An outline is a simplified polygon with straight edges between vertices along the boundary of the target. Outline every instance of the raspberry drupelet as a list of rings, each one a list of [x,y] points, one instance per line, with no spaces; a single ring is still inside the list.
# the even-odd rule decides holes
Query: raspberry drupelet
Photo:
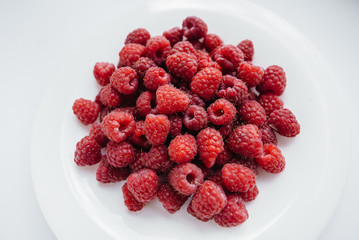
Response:
[[[126,112],[114,111],[110,112],[106,117],[105,116],[102,122],[102,130],[107,137],[112,141],[119,142],[123,141],[134,132],[136,126],[136,122],[134,121],[134,117],[130,114]]]

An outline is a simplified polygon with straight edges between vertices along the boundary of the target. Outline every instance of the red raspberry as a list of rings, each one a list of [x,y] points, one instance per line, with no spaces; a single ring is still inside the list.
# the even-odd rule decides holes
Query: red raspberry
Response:
[[[250,124],[246,124],[248,125],[243,125],[238,127],[234,130],[230,136],[227,141],[227,146],[229,150],[240,155],[244,157],[253,158],[261,156],[262,152],[262,147],[261,134],[257,126]]]
[[[283,136],[290,137],[294,137],[300,133],[300,125],[297,120],[294,114],[289,110],[285,108],[277,110],[276,110],[271,113],[269,117],[268,122],[269,126],[271,127],[279,134]]]
[[[171,47],[170,43],[165,37],[161,36],[156,36],[149,39],[146,45],[147,53],[148,57],[154,61],[157,65],[160,65],[165,62],[166,59],[169,54]]]
[[[250,87],[254,87],[260,83],[264,74],[264,69],[261,67],[250,64],[252,63],[246,62],[241,62],[237,71],[238,73],[238,77],[244,81],[247,85],[250,89]]]
[[[126,44],[121,50],[119,54],[120,59],[119,63],[119,67],[130,66],[131,66],[141,58],[139,57],[145,57],[146,53],[146,47],[143,47],[145,46],[139,44],[129,43],[130,44]]]
[[[234,128],[235,130],[235,123],[232,121],[231,123],[225,124],[220,127],[219,130],[218,130],[222,137],[224,139],[229,137],[233,130]]]
[[[170,74],[167,73],[164,69],[157,67],[152,67],[148,69],[143,79],[145,87],[150,90],[157,90],[158,87],[169,83],[171,78]]]
[[[204,44],[207,51],[210,52],[217,47],[222,45],[223,43],[222,39],[217,35],[215,34],[207,34],[204,39]]]
[[[150,150],[147,154],[147,157],[143,159],[145,160],[143,163],[145,167],[152,169],[156,171],[161,172],[168,169],[172,164],[172,163],[169,158],[167,146],[165,145],[159,145],[155,146],[152,146]]]
[[[136,107],[119,107],[117,108],[113,111],[120,112],[125,112],[131,114],[134,118],[138,118],[138,113]]]
[[[224,99],[218,99],[207,108],[208,118],[213,124],[217,125],[221,125],[229,123],[235,118],[236,113],[236,109],[234,105],[230,102]]]
[[[107,137],[103,132],[101,128],[101,124],[95,122],[91,127],[89,134],[89,136],[94,138],[98,144],[102,147],[105,147],[109,141]]]
[[[222,74],[218,69],[214,68],[208,67],[196,73],[192,80],[190,84],[191,91],[201,97],[204,101],[208,101],[213,98],[216,94],[219,86],[221,84],[222,78]]]
[[[220,65],[216,62],[212,61],[212,60],[209,55],[210,54],[200,51],[198,51],[197,54],[197,62],[198,66],[197,69],[198,71],[203,69],[207,67],[212,67],[217,69],[221,71],[222,69]]]
[[[282,95],[285,89],[286,85],[286,75],[282,68],[280,66],[274,65],[273,66],[269,66],[264,72],[264,74],[261,82],[256,86],[256,90],[260,93],[272,92],[273,93],[279,96]]]
[[[171,160],[177,163],[185,163],[190,161],[194,159],[194,158],[197,154],[197,147],[196,140],[193,136],[189,134],[184,134],[186,135],[179,135],[174,138],[169,145],[168,150],[169,155]]]
[[[170,52],[170,56],[171,55],[178,53],[186,53],[193,56],[196,56],[197,51],[192,44],[188,41],[179,41],[181,42],[177,42],[173,47]]]
[[[223,227],[232,227],[237,226],[244,222],[248,219],[249,215],[244,202],[240,197],[234,194],[233,195],[229,195],[227,199],[227,204],[222,211],[218,214],[214,216],[214,221],[219,225]]]
[[[135,150],[133,146],[130,143],[126,142],[119,142],[121,143],[110,141],[107,145],[106,153],[107,155],[108,161],[112,166],[117,167],[124,167],[131,163],[131,162],[135,161]]]
[[[222,166],[231,160],[233,156],[233,153],[230,152],[227,148],[228,147],[224,147],[223,151],[220,153],[218,155],[216,159],[215,165],[218,166]]]
[[[186,38],[190,40],[194,40],[199,39],[205,37],[206,34],[208,29],[206,23],[201,19],[195,16],[190,16],[185,19],[182,24],[183,34]]]
[[[100,94],[102,89],[101,89],[96,96],[94,102],[100,105],[100,110],[101,108],[100,112],[104,106],[103,105],[101,101],[100,100]]]
[[[138,154],[137,153],[135,161],[131,162],[129,165],[129,166],[133,173],[145,168],[146,168],[144,164],[147,160],[148,156],[148,153],[146,152],[142,152]]]
[[[140,202],[137,200],[136,199],[132,193],[128,190],[127,183],[126,183],[122,186],[122,190],[124,199],[124,203],[128,209],[129,211],[133,211],[134,212],[142,210],[143,206],[144,208],[144,203]]]
[[[155,95],[153,92],[149,91],[145,91],[139,96],[136,102],[136,104],[137,110],[140,115],[144,117],[148,115],[149,113],[154,112],[154,110],[156,106]]]
[[[168,176],[169,178],[169,182],[175,190],[182,194],[189,196],[190,195],[196,192],[196,190],[203,182],[204,176],[200,168],[195,165],[196,164],[190,163],[183,163],[173,168],[170,172]]]
[[[264,152],[262,156],[258,158],[256,158],[256,160],[259,166],[263,168],[266,172],[273,173],[279,173],[283,171],[285,167],[286,164],[285,159],[281,152],[279,148],[273,144],[266,144],[262,147]]]
[[[193,77],[194,75],[197,71],[197,60],[195,56],[185,53],[180,52],[171,55],[167,57],[166,64],[168,71],[176,77],[181,78],[182,78],[186,81],[190,81]]]
[[[220,170],[218,171],[214,171],[211,169],[209,169],[210,171],[211,172],[207,175],[206,180],[209,180],[215,183],[220,186],[222,186],[222,175]]]
[[[190,130],[197,131],[205,127],[206,127],[207,123],[208,123],[207,114],[206,110],[202,107],[195,105],[190,105],[187,109],[183,117],[183,122],[187,129],[188,128]]]
[[[87,125],[92,123],[95,122],[99,114],[100,110],[100,105],[90,100],[86,100],[86,99],[81,98],[76,100],[75,101],[72,107],[73,111],[76,116],[81,122],[82,124]]]
[[[189,97],[190,101],[190,105],[195,105],[199,106],[203,108],[205,108],[205,102],[196,94],[195,94],[189,90],[185,92],[188,97]]]
[[[100,110],[99,117],[99,122],[102,123],[102,122],[105,116],[106,117],[113,109],[108,107],[104,107]]]
[[[251,61],[253,60],[254,50],[253,44],[251,40],[249,40],[247,39],[242,41],[236,46],[243,52],[244,56],[244,60],[247,61]]]
[[[237,155],[233,159],[228,162],[232,163],[236,163],[244,166],[252,170],[255,175],[258,175],[259,173],[258,168],[258,164],[255,159],[250,159],[242,157]]]
[[[201,39],[191,40],[188,41],[193,45],[193,47],[197,50],[203,50],[204,48],[204,40],[202,37]]]
[[[216,130],[212,128],[207,128],[202,130],[201,130],[197,136],[197,141],[199,157],[203,162],[207,168],[208,168],[212,167],[215,163],[215,161],[219,153],[223,151],[223,140],[219,132]]]
[[[243,122],[252,124],[256,125],[260,127],[264,125],[266,121],[266,116],[265,111],[263,108],[257,101],[253,100],[248,100],[241,105],[239,109],[239,115],[241,119]]]
[[[257,187],[258,186],[254,186],[254,187],[246,192],[243,192],[238,195],[246,202],[247,202],[255,200],[259,193],[259,191]]]
[[[102,124],[102,130],[107,137],[112,141],[119,142],[123,141],[134,132],[136,125],[136,124],[132,115],[128,113],[124,112],[123,112],[114,111],[110,113],[103,119]]]
[[[127,167],[122,168],[118,168],[114,167],[108,163],[106,155],[103,155],[100,163],[96,171],[96,177],[97,181],[104,183],[108,183],[120,181],[125,180],[130,174],[130,169]]]
[[[222,171],[222,181],[225,188],[232,192],[245,192],[251,189],[256,185],[255,176],[255,175],[252,170],[242,165],[234,163],[228,163],[223,166]]]
[[[213,54],[213,58],[222,68],[223,72],[229,73],[237,70],[238,67],[240,63],[244,60],[244,56],[242,51],[238,48],[236,46],[230,45],[223,45],[217,49],[214,55]]]
[[[245,83],[241,80],[233,76],[229,75],[226,75],[222,77],[222,82],[217,93],[218,97],[228,99],[226,100],[230,101],[237,106],[240,106],[248,97],[248,89]]]
[[[86,166],[86,165],[90,166],[95,164],[101,161],[101,147],[96,141],[93,137],[87,136],[83,138],[76,144],[75,157],[74,159],[76,164],[80,166]]]
[[[133,68],[136,72],[138,77],[138,79],[143,79],[147,70],[152,67],[157,67],[157,65],[152,60],[147,57],[140,57],[139,60],[134,63]]]
[[[127,181],[127,185],[128,189],[138,201],[146,204],[147,203],[151,201],[156,197],[159,181],[159,179],[155,171],[151,169],[142,169],[132,174],[128,177]]]
[[[207,222],[213,218],[215,216],[208,217],[210,218],[199,217],[194,211],[192,206],[192,202],[190,202],[187,208],[187,212],[199,220],[205,222]]]
[[[278,140],[275,134],[272,130],[268,125],[264,125],[263,127],[259,129],[261,132],[261,137],[263,144],[270,143],[277,145]]]
[[[97,62],[94,67],[93,72],[95,78],[99,85],[104,86],[108,84],[110,80],[110,77],[115,70],[115,65],[107,62]]]
[[[171,114],[185,111],[190,102],[190,101],[187,95],[178,89],[168,84],[161,86],[157,89],[156,94],[157,105],[157,109],[159,113],[167,114],[167,115]]]
[[[144,129],[144,121],[141,120],[136,122],[136,127],[134,133],[129,137],[129,141],[133,144],[137,146],[142,147],[147,149],[151,146],[144,134],[143,127]]]
[[[169,135],[173,136],[171,137],[176,137],[176,136],[181,134],[182,126],[182,119],[181,117],[176,115],[173,115],[169,117],[170,125],[170,130]]]
[[[177,27],[174,27],[164,32],[163,35],[171,44],[171,46],[174,46],[177,42],[182,41],[183,37],[183,33],[181,28]]]
[[[165,115],[159,114],[161,115],[148,114],[145,119],[144,132],[149,142],[153,145],[158,145],[162,144],[166,141],[170,128],[170,123],[167,116]]]
[[[121,101],[121,97],[120,93],[109,84],[107,85],[101,89],[100,94],[100,100],[103,105],[112,108],[114,108],[120,105]]]
[[[125,43],[126,44],[132,43],[136,44],[140,44],[145,46],[147,42],[150,38],[150,34],[146,29],[142,28],[138,28],[129,33],[126,38]]]
[[[112,75],[110,79],[111,85],[119,92],[123,94],[130,94],[134,93],[137,89],[138,85],[137,74],[135,70],[129,67],[123,67],[116,69],[116,70]]]
[[[266,93],[261,95],[260,95],[257,101],[259,102],[264,109],[267,116],[269,117],[270,114],[275,110],[277,110],[283,108],[284,103],[283,102],[278,96],[272,93]]]
[[[179,210],[187,200],[189,196],[187,196],[180,194],[173,189],[170,184],[161,184],[158,189],[157,196],[159,200],[167,211],[172,214]]]

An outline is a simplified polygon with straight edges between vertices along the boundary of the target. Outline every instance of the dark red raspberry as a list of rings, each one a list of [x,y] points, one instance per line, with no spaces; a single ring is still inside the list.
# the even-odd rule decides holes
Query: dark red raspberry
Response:
[[[131,66],[141,58],[139,57],[145,57],[146,55],[146,47],[140,44],[136,44],[130,43],[131,44],[126,44],[121,50],[119,54],[120,59],[118,67]]]
[[[172,85],[167,84],[162,86],[161,86],[157,89],[156,93],[157,109],[159,113],[167,114],[167,115],[171,114],[185,111],[190,102],[189,97],[184,93],[178,89],[172,86]]]
[[[192,205],[192,203],[190,202],[187,208],[187,212],[193,216],[194,217],[201,221],[206,222],[212,219],[215,216],[207,217],[209,218],[199,217],[194,211]]]
[[[253,158],[258,157],[262,155],[262,147],[261,134],[257,126],[250,124],[246,124],[248,125],[243,125],[238,127],[234,130],[230,136],[227,141],[227,146],[229,150],[240,155],[244,157]]]
[[[233,156],[233,153],[230,152],[227,148],[228,147],[224,147],[223,151],[220,153],[218,155],[216,159],[215,165],[218,166],[222,166],[231,160]]]
[[[229,75],[226,75],[222,77],[222,82],[217,93],[218,97],[228,99],[226,100],[230,101],[237,106],[240,106],[248,97],[248,89],[245,83],[241,80],[233,76]]]
[[[115,70],[115,65],[107,62],[97,62],[94,67],[93,72],[95,78],[99,85],[104,86],[108,84],[110,80],[110,77]]]
[[[153,112],[156,106],[155,95],[153,92],[149,91],[145,91],[139,96],[136,102],[136,104],[137,110],[140,115],[144,117],[148,115],[149,113]]]
[[[256,185],[255,176],[255,175],[252,170],[242,165],[235,163],[228,163],[223,166],[222,171],[222,181],[225,188],[232,192],[245,192],[251,189]]]
[[[121,97],[121,106],[124,107],[135,107],[136,105],[136,101],[139,96],[140,91],[137,91],[132,94],[127,94],[121,95],[122,99]]]
[[[276,95],[272,93],[266,93],[259,96],[257,101],[259,102],[264,109],[267,116],[269,117],[270,114],[275,110],[277,110],[283,108],[284,102]]]
[[[100,100],[103,105],[112,108],[114,108],[120,105],[121,101],[121,97],[120,93],[109,84],[107,85],[101,89],[100,94]]]
[[[190,105],[187,109],[183,117],[183,122],[187,129],[188,128],[190,130],[196,131],[200,130],[206,126],[208,122],[207,115],[207,113],[204,108],[196,105]]]
[[[193,46],[196,50],[203,50],[204,48],[204,38],[200,38],[202,39],[190,40],[189,41]]]
[[[215,183],[220,186],[222,186],[222,175],[220,170],[212,170],[212,168],[211,168],[209,173],[206,177],[206,180],[209,180]]]
[[[169,158],[167,146],[165,145],[155,145],[157,146],[152,146],[150,150],[147,154],[147,157],[145,158],[143,163],[145,167],[152,169],[156,171],[161,172],[168,169],[172,164],[172,163]]]
[[[216,130],[212,128],[207,128],[200,131],[197,136],[197,143],[199,156],[207,168],[208,168],[212,167],[215,163],[215,161],[219,153],[223,151],[224,147],[223,146],[223,140],[219,132]]]
[[[215,68],[208,67],[196,73],[192,80],[190,84],[191,91],[201,97],[204,101],[208,101],[213,98],[216,94],[219,86],[221,84],[222,78],[222,74],[219,70]]]
[[[144,208],[144,203],[137,201],[133,194],[129,191],[127,187],[127,183],[125,183],[122,187],[122,189],[124,201],[125,206],[127,207],[129,211],[133,211],[134,212],[142,210],[143,206]]]
[[[181,134],[182,126],[182,119],[181,117],[176,115],[173,115],[169,117],[170,125],[170,130],[169,135],[173,136],[171,137],[176,137],[176,136]]]
[[[251,61],[253,60],[254,50],[253,44],[251,40],[246,39],[246,40],[241,41],[237,46],[243,52],[244,56],[244,60],[247,61]]]
[[[92,136],[87,136],[83,138],[76,144],[76,151],[75,149],[74,159],[75,163],[79,166],[93,165],[98,163],[101,159],[101,147]]]
[[[195,165],[196,164],[190,163],[185,163],[177,166],[173,168],[170,172],[168,176],[169,178],[169,182],[175,190],[182,194],[189,196],[190,195],[196,192],[196,190],[203,182],[204,176],[200,168]]]
[[[186,38],[190,40],[194,40],[199,39],[205,37],[206,34],[208,29],[206,23],[201,19],[195,16],[189,16],[184,20],[182,24],[183,34]]]
[[[185,53],[180,52],[171,55],[167,57],[166,64],[168,71],[176,77],[181,78],[182,78],[186,81],[190,81],[193,77],[194,75],[197,71],[197,60],[195,56]]]
[[[157,88],[161,86],[169,83],[171,78],[171,75],[169,74],[163,69],[159,67],[152,67],[148,69],[143,79],[145,87],[150,90],[157,90]]]
[[[264,93],[269,92],[273,93],[279,96],[282,95],[285,89],[286,85],[286,75],[282,67],[276,65],[272,65],[267,68],[264,72],[264,74],[261,82],[256,86],[256,90],[260,93]]]
[[[238,67],[240,63],[244,60],[244,56],[242,51],[240,49],[233,45],[224,45],[220,47],[216,50],[216,51],[212,58],[222,67],[223,72],[229,73],[237,70]]]
[[[249,217],[244,201],[238,196],[234,194],[227,196],[227,204],[222,211],[218,214],[214,216],[214,221],[219,225],[223,227],[232,227],[237,226],[246,221]]]
[[[127,187],[128,189],[138,201],[143,203],[147,203],[153,200],[156,196],[159,183],[159,179],[155,171],[151,169],[142,169],[132,174],[128,177],[127,182]]]
[[[145,119],[144,132],[149,142],[153,145],[158,145],[163,144],[166,140],[169,133],[170,127],[170,123],[167,116],[165,115],[159,114],[161,115],[148,114]]]
[[[198,66],[197,69],[198,71],[203,69],[207,67],[212,67],[217,69],[221,71],[222,69],[220,65],[217,62],[213,61],[212,60],[209,55],[210,54],[201,51],[197,51],[197,62]]]
[[[138,79],[143,79],[147,70],[152,67],[157,67],[157,66],[150,58],[146,57],[140,57],[139,60],[134,63],[133,68],[136,72],[138,77]]]
[[[110,79],[111,85],[119,92],[123,94],[130,94],[134,93],[137,89],[138,85],[137,74],[135,70],[129,67],[123,67],[116,69],[116,70],[112,75]]]
[[[171,55],[178,53],[186,53],[195,57],[197,52],[197,51],[192,44],[188,41],[179,41],[181,42],[177,42],[173,47],[170,52],[170,56]]]
[[[121,168],[117,168],[113,166],[108,163],[106,155],[103,155],[99,165],[96,171],[96,177],[97,181],[104,183],[108,183],[120,181],[125,180],[130,174],[131,173],[129,168],[127,167]]]
[[[104,106],[103,105],[101,101],[100,100],[100,94],[102,89],[101,89],[96,96],[94,102],[100,105],[101,110],[100,111],[102,110]]]
[[[112,166],[117,167],[124,167],[128,165],[132,162],[135,161],[136,156],[134,147],[129,143],[127,142],[119,142],[121,143],[110,141],[107,145],[106,153],[107,155],[108,161]]]
[[[236,110],[235,106],[230,102],[225,99],[218,99],[207,108],[208,118],[209,121],[216,125],[221,125],[229,123],[234,119],[237,111]]]
[[[168,150],[169,155],[171,160],[177,163],[185,163],[190,161],[194,159],[194,158],[197,154],[197,147],[196,140],[192,135],[188,134],[183,134],[185,135],[179,135],[174,138],[169,145]]]
[[[260,83],[262,79],[264,73],[264,69],[262,67],[256,66],[248,62],[241,62],[237,71],[238,73],[238,77],[246,83],[249,88],[252,87],[254,87]]]
[[[94,138],[98,144],[102,147],[105,147],[109,141],[107,137],[103,132],[100,124],[96,122],[91,126],[91,128],[89,134],[89,136]]]
[[[285,167],[286,164],[285,159],[281,152],[279,148],[273,144],[264,144],[263,149],[264,154],[260,157],[256,158],[257,164],[267,172],[272,173],[279,173],[283,171]]]
[[[171,47],[170,43],[165,37],[161,36],[156,36],[149,39],[146,45],[147,53],[148,57],[154,61],[157,65],[160,65],[165,62],[166,59],[171,49]]]
[[[100,110],[99,117],[99,121],[101,124],[105,116],[106,117],[112,110],[113,112],[113,109],[108,107],[104,107]]]
[[[257,101],[253,100],[248,100],[243,103],[240,107],[238,112],[240,117],[243,122],[256,125],[260,127],[264,125],[266,121],[266,116],[265,111],[263,108]]]
[[[225,124],[220,127],[219,130],[218,130],[221,135],[223,139],[225,139],[229,137],[233,130],[234,129],[236,128],[235,123],[232,121],[231,123]]]
[[[243,192],[238,195],[246,202],[252,201],[255,200],[259,193],[258,187],[256,186],[254,186],[254,187],[246,192]]]
[[[129,33],[126,38],[125,43],[126,44],[132,43],[136,44],[140,44],[145,46],[147,42],[150,38],[151,37],[149,32],[146,29],[142,28],[138,28]]]
[[[205,102],[196,94],[195,94],[189,90],[185,92],[188,97],[189,97],[190,101],[190,105],[195,105],[199,106],[203,108],[205,108]]]
[[[146,168],[144,164],[147,160],[148,156],[148,153],[146,152],[142,152],[138,154],[137,153],[135,161],[134,161],[129,164],[129,166],[132,171],[132,172],[136,172],[142,169]]]
[[[270,143],[277,145],[278,140],[275,134],[272,130],[268,125],[264,125],[263,127],[259,129],[261,132],[261,137],[263,144]]]
[[[182,41],[183,37],[183,33],[181,28],[177,27],[174,27],[164,32],[163,35],[171,44],[171,46],[173,46],[178,42]]]
[[[269,126],[273,128],[277,133],[283,136],[290,137],[294,137],[300,133],[300,125],[297,120],[294,114],[289,110],[285,108],[277,110],[276,110],[271,113],[269,117],[268,122]]]
[[[82,124],[87,125],[92,123],[95,122],[99,114],[100,110],[100,105],[90,100],[86,100],[86,99],[81,98],[76,100],[75,101],[72,107],[73,111],[76,116],[81,122]]]
[[[217,35],[215,34],[207,34],[204,39],[204,44],[207,51],[210,52],[217,47],[222,45],[223,43],[222,39]]]
[[[165,209],[170,213],[172,214],[179,210],[187,200],[188,196],[181,194],[180,194],[172,188],[170,184],[164,183],[166,184],[161,184],[158,189],[157,195],[158,199],[162,204]]]
[[[237,155],[235,156],[234,156],[232,160],[229,161],[229,163],[236,163],[244,166],[252,170],[255,175],[258,175],[259,173],[258,168],[259,168],[258,164],[255,159],[253,159],[245,158]]]
[[[103,119],[102,124],[102,130],[107,137],[112,141],[119,142],[123,141],[134,132],[136,126],[136,122],[135,122],[133,117],[131,114],[124,112],[113,111],[110,113]]]

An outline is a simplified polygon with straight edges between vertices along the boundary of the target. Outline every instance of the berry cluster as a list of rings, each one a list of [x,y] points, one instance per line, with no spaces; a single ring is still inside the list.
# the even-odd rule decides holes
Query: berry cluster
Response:
[[[164,32],[162,36],[152,36],[145,28],[139,28],[129,33],[119,54],[120,58],[116,68],[114,64],[103,62],[96,63],[93,72],[95,79],[102,87],[94,101],[80,98],[73,103],[73,112],[84,125],[92,124],[89,134],[77,143],[74,160],[77,165],[82,166],[98,164],[96,178],[99,182],[108,183],[127,180],[122,188],[124,203],[129,211],[139,211],[148,203],[157,198],[169,213],[175,213],[189,200],[187,212],[202,222],[213,219],[219,225],[225,227],[237,226],[249,218],[245,203],[254,200],[259,192],[256,182],[257,169],[276,174],[284,170],[286,164],[285,159],[277,145],[276,133],[288,137],[294,137],[300,133],[300,125],[291,111],[283,107],[283,102],[280,98],[286,88],[286,74],[281,67],[274,65],[265,69],[252,63],[254,49],[252,41],[245,40],[236,45],[225,44],[218,35],[209,33],[206,23],[198,17],[192,16],[185,19],[181,28],[175,27]]]

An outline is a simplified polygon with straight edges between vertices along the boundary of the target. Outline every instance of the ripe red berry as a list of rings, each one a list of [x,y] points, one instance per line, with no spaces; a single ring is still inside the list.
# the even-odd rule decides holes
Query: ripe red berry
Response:
[[[281,152],[279,148],[273,144],[265,144],[263,147],[263,155],[260,157],[256,158],[256,160],[259,166],[263,168],[266,172],[273,173],[279,173],[283,171],[285,167],[286,164],[285,159]]]
[[[153,92],[149,91],[145,91],[137,98],[136,103],[137,110],[140,115],[144,117],[148,115],[149,113],[153,113],[156,106],[155,95]]]
[[[238,155],[236,155],[228,162],[231,163],[236,163],[244,166],[252,170],[255,175],[258,175],[259,173],[258,168],[259,168],[258,164],[254,158],[250,158],[242,157]]]
[[[165,62],[166,59],[169,54],[171,47],[170,43],[165,37],[161,36],[156,36],[149,39],[146,45],[147,52],[147,56],[151,59],[158,65],[160,65]]]
[[[188,128],[190,130],[197,131],[207,126],[208,121],[207,117],[207,113],[204,108],[196,105],[190,105],[187,109],[183,117],[183,122],[187,129]]]
[[[173,46],[178,42],[182,41],[183,37],[183,33],[181,28],[177,27],[174,27],[164,32],[163,35],[171,44],[171,46]]]
[[[155,145],[157,146],[152,146],[150,150],[147,154],[147,158],[143,158],[143,165],[147,168],[149,168],[154,170],[158,172],[165,172],[165,170],[167,170],[172,166],[172,162],[171,162],[168,154],[168,150],[166,145]]]
[[[230,73],[237,70],[238,67],[240,63],[244,60],[244,56],[242,51],[240,49],[233,45],[224,45],[219,47],[216,51],[213,56],[213,58],[222,68],[223,72]]]
[[[75,149],[74,159],[75,163],[79,166],[93,165],[98,163],[101,159],[101,147],[96,141],[93,137],[87,136],[83,138],[76,144],[76,151]]]
[[[139,80],[143,79],[147,70],[152,67],[157,67],[157,65],[152,60],[147,57],[141,57],[134,63],[133,68],[136,72]]]
[[[177,163],[185,163],[190,161],[194,159],[194,158],[197,154],[197,147],[196,140],[192,135],[188,134],[183,134],[185,135],[179,135],[174,138],[169,145],[168,150],[169,155],[171,160]]]
[[[182,126],[182,119],[181,117],[176,115],[173,115],[169,117],[170,125],[170,130],[169,135],[173,137],[177,137],[176,136],[181,134]]]
[[[187,95],[178,89],[168,84],[161,86],[157,89],[156,94],[157,105],[157,109],[159,113],[167,114],[167,115],[171,114],[185,111],[190,102],[190,101]]]
[[[170,55],[172,55],[178,53],[186,53],[195,57],[197,52],[197,51],[192,44],[188,41],[180,41],[175,44],[171,50]]]
[[[87,125],[92,123],[95,122],[99,114],[100,110],[100,105],[90,100],[86,100],[86,99],[81,98],[76,100],[75,101],[72,107],[73,111],[76,116],[81,122],[82,124]]]
[[[248,87],[254,87],[260,83],[264,74],[264,70],[262,67],[256,66],[248,62],[241,62],[239,66],[237,71],[238,73],[238,77],[246,83]]]
[[[171,78],[171,75],[167,73],[166,72],[164,69],[157,67],[152,67],[147,70],[143,80],[144,82],[144,84],[147,89],[155,91],[156,90],[161,86],[169,83]]]
[[[245,205],[243,200],[238,196],[234,194],[233,195],[229,195],[227,198],[227,204],[222,211],[218,214],[214,216],[214,221],[219,225],[223,227],[232,227],[240,225],[242,223],[248,219],[248,212]]]
[[[254,186],[254,187],[246,192],[243,192],[238,195],[246,202],[252,201],[255,200],[259,193],[258,187],[256,186]]]
[[[93,72],[95,78],[99,85],[104,86],[108,84],[110,80],[110,77],[115,70],[115,65],[107,62],[97,62],[94,67]]]
[[[190,101],[190,105],[195,105],[199,106],[203,108],[205,108],[205,103],[198,95],[194,93],[189,90],[185,92],[188,97],[189,97]]]
[[[228,163],[223,166],[222,171],[222,181],[225,188],[232,192],[245,192],[251,189],[256,185],[255,176],[255,175],[252,170],[242,165],[234,163]]]
[[[187,53],[182,52],[178,52],[167,57],[166,64],[168,71],[174,76],[179,78],[183,78],[186,81],[191,81],[194,75],[197,71],[197,61],[196,57]]]
[[[136,157],[135,161],[131,162],[129,165],[130,168],[133,173],[145,168],[146,168],[144,164],[147,160],[148,156],[148,153],[146,152],[141,152],[137,154],[136,153]]]
[[[161,184],[158,189],[157,195],[158,199],[162,204],[165,209],[170,213],[172,214],[179,210],[187,200],[189,197],[185,195],[179,193],[170,186],[172,185],[166,184]]]
[[[144,130],[145,135],[149,142],[153,145],[158,145],[163,144],[166,140],[169,133],[170,127],[170,123],[167,116],[165,115],[159,114],[161,115],[148,114],[146,117],[145,121]]]
[[[94,138],[98,144],[102,147],[105,147],[109,141],[107,137],[103,132],[100,124],[96,122],[91,126],[91,128],[89,134],[89,136]]]
[[[269,117],[270,114],[275,110],[277,110],[283,108],[284,102],[276,95],[272,93],[266,93],[259,96],[257,101],[259,102],[264,109],[267,116]]]
[[[159,179],[155,171],[151,169],[147,169],[145,168],[133,173],[128,177],[127,182],[127,186],[128,190],[132,193],[136,200],[145,204],[151,201],[156,197],[158,185],[159,185]]]
[[[216,95],[218,88],[221,83],[222,79],[222,74],[219,70],[215,68],[207,67],[196,73],[192,80],[191,84],[190,82],[190,87],[191,91],[201,97],[204,101],[208,101],[211,99]]]
[[[202,130],[198,133],[197,138],[198,151],[200,159],[201,159],[207,168],[208,168],[212,167],[215,163],[215,161],[219,153],[223,151],[223,140],[219,132],[216,130],[212,128],[207,128]]]
[[[146,47],[140,44],[128,43],[130,44],[126,44],[121,50],[119,54],[120,59],[119,63],[119,67],[127,66],[131,66],[141,58],[139,57],[145,57],[146,55]]]
[[[244,60],[247,61],[251,61],[253,60],[254,50],[253,44],[251,40],[246,39],[246,40],[241,41],[237,46],[240,50],[241,49],[244,55]]]
[[[277,143],[278,141],[276,136],[272,129],[267,125],[265,124],[262,128],[258,129],[261,131],[261,137],[263,144],[270,143],[277,145]]]
[[[209,220],[213,219],[214,216],[206,217],[201,217],[197,215],[194,211],[192,206],[192,202],[190,202],[187,208],[187,212],[197,219],[204,222],[208,222]]]
[[[204,44],[207,51],[208,52],[210,52],[217,47],[222,45],[223,43],[222,39],[217,35],[215,34],[207,34],[204,39]]]
[[[113,111],[110,113],[103,119],[102,124],[102,130],[107,137],[112,141],[119,142],[123,141],[134,132],[136,125],[136,123],[132,115],[125,112]]]
[[[138,85],[137,74],[135,70],[129,67],[123,67],[116,69],[116,70],[112,75],[110,79],[110,82],[113,87],[119,92],[123,94],[133,94],[137,89]]]
[[[127,183],[126,183],[122,186],[122,190],[124,201],[125,206],[127,207],[129,211],[133,211],[134,212],[142,210],[143,206],[144,208],[144,203],[138,201],[130,191],[128,190]]]
[[[117,167],[124,167],[128,165],[135,160],[135,150],[133,146],[129,143],[127,142],[116,142],[110,141],[107,145],[106,152],[108,160],[108,161],[112,166]]]
[[[218,155],[216,159],[215,165],[218,166],[222,166],[224,165],[232,159],[233,155],[234,154],[230,152],[227,148],[228,147],[224,147],[223,151],[220,153]]]
[[[200,51],[197,51],[197,63],[198,65],[197,69],[198,71],[203,69],[207,67],[212,67],[217,69],[221,71],[222,69],[220,65],[216,62],[211,59],[208,53]]]
[[[234,105],[239,106],[248,98],[248,89],[245,83],[241,80],[233,76],[229,75],[226,75],[222,77],[222,82],[220,86],[217,94],[219,98],[224,98],[233,103]]]
[[[261,93],[265,93],[270,92],[275,94],[279,96],[282,95],[285,89],[286,85],[286,75],[282,67],[275,65],[271,66],[269,66],[265,71],[261,82],[256,86],[256,90]]]
[[[130,171],[129,167],[117,168],[113,166],[108,163],[106,155],[103,155],[99,165],[96,171],[96,177],[97,181],[104,183],[108,183],[120,181],[124,180],[130,175]]]
[[[279,134],[283,136],[290,137],[294,137],[300,133],[300,125],[297,120],[293,113],[289,110],[285,108],[277,110],[276,110],[271,113],[269,117],[268,122],[269,126],[271,127]]]
[[[250,100],[246,101],[240,106],[239,111],[239,116],[243,122],[251,124],[253,124],[259,127],[263,126],[266,122],[266,116],[265,111],[261,105],[258,102],[254,100]]]
[[[110,85],[112,84],[109,84],[107,85],[101,89],[100,94],[100,100],[103,105],[112,108],[114,108],[120,105],[121,101],[121,96],[119,92]]]
[[[187,39],[194,40],[199,39],[205,37],[206,34],[208,29],[206,23],[201,19],[195,16],[190,16],[185,19],[182,24],[183,34]]]
[[[207,108],[208,118],[213,124],[217,125],[221,125],[229,123],[234,119],[237,111],[236,110],[235,106],[230,102],[225,99],[218,99]]]
[[[150,34],[146,29],[142,28],[138,28],[129,33],[126,38],[125,43],[126,44],[132,43],[144,45],[145,46],[147,42],[150,38]]]

